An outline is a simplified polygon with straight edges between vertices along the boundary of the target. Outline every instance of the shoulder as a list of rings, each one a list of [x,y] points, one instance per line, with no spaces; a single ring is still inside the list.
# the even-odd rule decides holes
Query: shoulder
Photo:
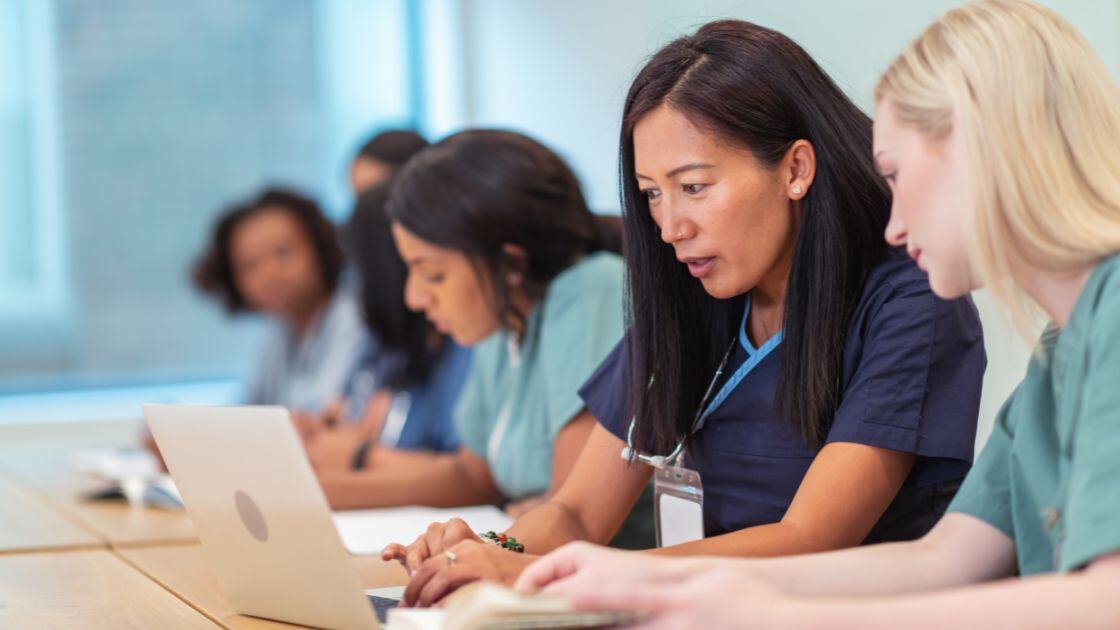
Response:
[[[1083,290],[1068,328],[1083,338],[1089,353],[1091,365],[1097,368],[1106,368],[1110,371],[1120,367],[1120,255],[1113,255],[1100,263]],[[1083,309],[1084,313],[1077,313]]]
[[[886,299],[904,297],[915,297],[933,295],[929,284],[928,277],[903,250],[896,248],[889,248],[879,263],[869,272],[864,288],[864,297],[866,302],[870,298]]]
[[[356,324],[360,325],[362,321],[361,309],[356,298],[351,291],[344,286],[340,286],[333,294],[327,308],[325,319],[328,325],[339,325],[350,326]]]
[[[617,306],[621,311],[624,279],[624,268],[622,260],[618,255],[606,252],[597,252],[588,255],[555,277],[549,286],[543,306],[546,319],[572,312],[582,312],[599,309],[605,304],[612,307]]]
[[[1107,319],[1107,324],[1114,327],[1120,327],[1120,321],[1110,316],[1120,314],[1120,254],[1115,254],[1100,262],[1087,289],[1092,293],[1086,297],[1091,301],[1089,305],[1095,321],[1104,323]]]
[[[931,313],[934,321],[950,316],[962,326],[979,334],[980,328],[979,314],[970,296],[949,300],[942,299],[935,295],[930,286],[928,276],[901,248],[890,248],[879,263],[871,270],[865,283],[855,319],[865,324],[881,316],[896,316],[909,317],[917,315],[917,311]]]
[[[503,369],[504,361],[508,353],[509,335],[505,330],[499,330],[470,348],[468,356],[472,365],[471,372],[481,377],[498,373]]]

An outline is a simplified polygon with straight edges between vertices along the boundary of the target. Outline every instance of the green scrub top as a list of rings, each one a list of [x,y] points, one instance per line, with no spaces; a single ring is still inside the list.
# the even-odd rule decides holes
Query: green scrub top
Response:
[[[1001,530],[1014,541],[1021,575],[1077,570],[1103,555],[1120,550],[1120,255],[1104,259],[1088,280],[1064,329],[1048,328],[1022,382],[1000,411],[991,437],[948,511],[973,515]]]
[[[493,480],[510,501],[547,492],[550,484],[554,441],[560,431],[585,407],[577,391],[621,338],[623,329],[623,264],[620,256],[602,251],[586,256],[553,279],[544,297],[529,316],[520,346],[509,331],[502,329],[476,346],[473,365],[455,411],[455,420],[463,445],[488,461]]]

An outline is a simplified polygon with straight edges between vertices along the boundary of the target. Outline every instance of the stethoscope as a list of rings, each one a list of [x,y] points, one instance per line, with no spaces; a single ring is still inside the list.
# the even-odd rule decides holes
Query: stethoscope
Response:
[[[733,338],[731,343],[724,354],[702,399],[689,432],[667,456],[645,454],[633,446],[633,434],[636,424],[636,418],[631,418],[627,433],[627,444],[621,451],[621,457],[628,461],[637,461],[658,469],[674,466],[684,450],[687,439],[702,429],[708,416],[720,406],[747,375],[768,353],[782,341],[784,331],[780,331],[758,349],[753,349],[746,335],[746,325],[750,307],[750,299],[748,295],[737,339]],[[717,384],[722,376],[737,341],[752,355],[725,383],[710,406],[709,402]]]
[[[645,454],[633,446],[633,434],[636,424],[636,417],[631,417],[627,433],[627,444],[621,451],[621,458],[628,461],[637,461],[660,470],[675,465],[677,460],[683,453],[687,436],[679,442],[675,448],[666,456]],[[723,356],[714,374],[700,403],[688,435],[694,434],[701,429],[707,415],[705,411],[711,396],[724,371],[736,343],[734,338]]]

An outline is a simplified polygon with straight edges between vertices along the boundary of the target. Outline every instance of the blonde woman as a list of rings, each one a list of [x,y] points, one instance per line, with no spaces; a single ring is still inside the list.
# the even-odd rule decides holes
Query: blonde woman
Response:
[[[944,518],[921,540],[783,559],[761,560],[657,560],[580,546],[566,547],[526,570],[517,586],[568,593],[583,608],[639,610],[654,627],[943,627],[947,623],[1024,628],[1120,627],[1120,94],[1102,64],[1076,30],[1053,12],[1028,2],[993,0],[956,8],[926,30],[889,68],[876,89],[875,158],[894,195],[887,241],[908,246],[941,298],[954,298],[986,285],[1018,325],[1026,326],[1033,310],[1050,319],[1025,378],[1001,412],[990,440]]]

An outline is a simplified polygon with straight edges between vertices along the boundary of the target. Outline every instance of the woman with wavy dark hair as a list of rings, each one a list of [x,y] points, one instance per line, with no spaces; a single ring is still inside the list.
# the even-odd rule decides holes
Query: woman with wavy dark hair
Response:
[[[339,286],[344,263],[335,228],[312,199],[287,189],[268,188],[251,200],[229,207],[215,223],[208,246],[192,271],[196,287],[218,299],[229,313],[257,312],[275,323],[244,397],[248,404],[282,404],[298,412],[318,412],[340,393],[367,340],[355,299]]]
[[[507,531],[536,555],[572,540],[607,541],[656,471],[661,547],[658,553],[775,556],[920,537],[936,522],[970,467],[985,359],[978,315],[968,297],[945,303],[935,297],[925,276],[903,252],[882,243],[892,196],[871,161],[871,122],[797,43],[775,31],[742,21],[719,21],[666,45],[647,62],[631,85],[623,111],[620,148],[630,306],[628,335],[580,392],[597,425],[568,480],[549,503],[523,516]],[[470,578],[508,579],[529,563],[525,557],[484,545],[459,522],[432,527],[423,547],[392,552],[414,562],[431,557],[415,574],[405,599],[426,605]],[[449,547],[457,562],[437,555]]]

